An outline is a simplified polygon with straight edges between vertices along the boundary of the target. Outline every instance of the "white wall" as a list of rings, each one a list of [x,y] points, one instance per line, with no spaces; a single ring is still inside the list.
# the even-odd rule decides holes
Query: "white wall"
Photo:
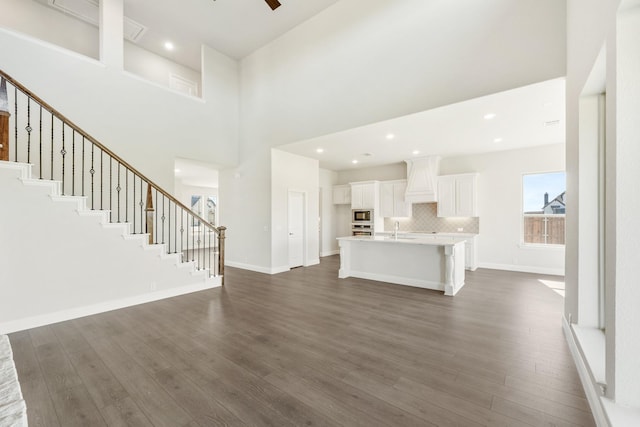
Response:
[[[441,160],[440,171],[441,175],[474,172],[478,172],[478,204],[480,233],[478,237],[478,262],[480,267],[564,275],[564,248],[542,248],[522,245],[522,175],[528,173],[565,171],[564,145],[560,144],[526,149],[495,152],[480,155],[445,158]]]
[[[206,281],[204,275],[192,275],[192,270],[177,268],[177,259],[162,259],[157,247],[151,251],[143,249],[142,240],[126,240],[122,238],[123,228],[106,228],[101,225],[102,218],[96,215],[78,216],[78,203],[71,201],[54,201],[51,197],[51,185],[49,181],[38,181],[38,186],[26,186],[18,179],[20,172],[0,165],[0,180],[5,208],[0,210],[0,313],[0,334],[60,321],[210,287],[214,284]]]
[[[271,149],[271,165],[272,177],[271,181],[272,227],[271,239],[272,251],[272,259],[271,264],[273,272],[289,271],[288,235],[288,194],[290,190],[303,192],[305,196],[305,257],[303,265],[307,266],[319,263],[319,187],[319,165],[317,160],[296,155],[276,149]]]
[[[338,172],[338,184],[347,184],[353,182],[375,180],[381,181],[403,179],[407,179],[407,166],[405,162],[365,168],[360,168],[348,170],[343,170]]]
[[[622,413],[629,413],[628,409],[621,409],[615,402],[638,408],[640,404],[638,388],[640,373],[635,345],[639,340],[636,279],[638,275],[637,244],[640,238],[637,227],[619,227],[635,216],[638,208],[637,195],[638,170],[637,165],[638,129],[629,116],[637,116],[637,99],[638,68],[632,64],[637,60],[637,36],[627,33],[634,47],[625,51],[619,47],[620,39],[625,39],[624,25],[619,26],[617,14],[622,2],[618,0],[600,1],[582,1],[570,0],[568,4],[567,117],[567,159],[568,191],[581,195],[580,184],[586,181],[584,175],[593,173],[589,163],[581,163],[581,152],[589,143],[581,140],[580,127],[586,125],[580,114],[580,106],[584,104],[584,93],[600,52],[604,50],[606,56],[603,88],[606,93],[606,215],[605,235],[606,247],[605,263],[606,273],[606,332],[591,328],[592,332],[605,336],[593,344],[575,332],[585,320],[585,327],[592,323],[593,313],[581,312],[595,305],[584,303],[584,299],[594,292],[588,288],[594,281],[583,282],[579,279],[589,268],[587,257],[582,254],[582,246],[590,242],[592,236],[581,234],[582,203],[579,197],[568,199],[567,260],[565,314],[565,331],[596,419],[603,425],[638,425],[639,417],[629,418],[626,423],[613,421]],[[606,388],[602,399],[602,388],[596,382],[595,372],[605,371]],[[628,78],[625,90],[620,90],[618,78],[622,75]],[[627,137],[618,138],[620,131]]]
[[[3,53],[3,70],[20,82],[157,183],[169,190],[173,190],[174,161],[176,157],[193,158],[216,164],[234,164],[237,160],[238,116],[238,63],[209,48],[203,47],[203,100],[179,94],[80,55],[0,28],[0,49]],[[43,63],[47,72],[43,74]]]
[[[197,84],[197,93],[193,95],[198,97],[201,93],[201,77],[200,72],[167,59],[163,57],[141,48],[137,45],[127,41],[124,42],[124,69],[141,77],[152,82],[160,84],[166,87],[170,87],[170,74],[180,76]]]
[[[320,197],[321,236],[320,243],[320,256],[327,256],[339,253],[339,249],[337,239],[337,219],[338,205],[333,205],[333,194],[332,187],[336,185],[338,172],[320,168],[319,173]]]
[[[353,0],[338,2],[242,60],[243,84],[246,96],[243,100],[244,115],[252,124],[246,135],[252,139],[261,139],[270,144],[285,144],[429,109],[480,96],[563,76],[565,72],[565,3],[557,0],[494,0],[489,3],[472,0],[461,0],[454,2],[414,0]]]
[[[271,156],[270,149],[256,149],[251,157],[246,157],[238,167],[220,170],[219,180],[220,202],[222,208],[220,218],[220,224],[227,227],[226,252],[226,261],[228,265],[271,274]]]
[[[4,11],[0,15],[0,26],[20,32],[90,57],[95,59],[99,59],[99,33],[97,27],[59,12],[33,0],[0,0],[0,10]]]
[[[0,26],[19,32],[56,45],[98,60],[100,56],[99,41],[99,31],[97,27],[78,19],[65,14],[36,1],[30,0],[0,0],[0,10],[12,12],[0,14]],[[174,62],[149,51],[143,49],[131,42],[124,40],[124,69],[150,81],[169,88],[169,77],[171,73],[181,76],[198,83],[198,92],[201,92],[201,77],[200,72]],[[46,25],[41,24],[46,21]]]

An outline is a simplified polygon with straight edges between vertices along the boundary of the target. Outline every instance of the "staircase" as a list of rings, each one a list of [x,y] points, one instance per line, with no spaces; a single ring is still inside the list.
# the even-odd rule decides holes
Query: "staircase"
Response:
[[[223,285],[224,273],[224,227],[216,228],[196,214],[9,76],[0,70],[0,193],[2,197],[0,219],[0,335],[86,315]]]

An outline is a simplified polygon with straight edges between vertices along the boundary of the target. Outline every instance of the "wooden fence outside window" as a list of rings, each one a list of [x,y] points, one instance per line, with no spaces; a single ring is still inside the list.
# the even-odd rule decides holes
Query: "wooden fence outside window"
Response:
[[[565,215],[555,214],[548,215],[542,214],[524,214],[524,224],[523,229],[524,239],[524,243],[535,244],[565,245]]]

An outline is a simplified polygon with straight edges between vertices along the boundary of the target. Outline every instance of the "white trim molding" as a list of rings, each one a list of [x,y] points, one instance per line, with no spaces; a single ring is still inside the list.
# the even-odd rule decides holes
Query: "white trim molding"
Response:
[[[484,263],[478,263],[478,268],[482,268],[500,270],[540,274],[564,276],[565,272],[564,269],[558,268],[550,268],[534,266],[517,265],[511,264],[506,264]]]
[[[221,286],[221,277],[219,276],[211,279],[208,279],[201,283],[173,288],[99,303],[41,315],[0,323],[0,334],[6,334],[18,331],[29,329],[87,316],[141,304],[191,293],[214,288]]]
[[[562,320],[563,331],[573,358],[595,421],[598,427],[613,427],[607,418],[603,404],[601,400],[602,391],[600,387],[592,378],[587,362],[579,348],[578,341],[567,319],[563,315]]]

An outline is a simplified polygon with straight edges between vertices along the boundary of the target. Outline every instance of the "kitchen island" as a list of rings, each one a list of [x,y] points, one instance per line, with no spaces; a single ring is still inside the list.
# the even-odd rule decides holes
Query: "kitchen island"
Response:
[[[341,258],[339,278],[355,277],[404,285],[444,291],[445,295],[453,296],[465,285],[465,238],[439,237],[428,236],[428,238],[383,236],[354,236],[338,238]]]

